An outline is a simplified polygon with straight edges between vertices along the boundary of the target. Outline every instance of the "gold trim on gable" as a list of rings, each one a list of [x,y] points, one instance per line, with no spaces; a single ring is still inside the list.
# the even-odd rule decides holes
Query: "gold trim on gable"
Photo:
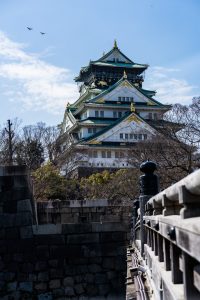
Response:
[[[135,115],[130,115],[127,119],[127,120],[129,123],[133,121],[137,123],[141,123],[142,121]]]
[[[131,86],[127,81],[123,81],[121,84],[121,86],[126,87],[131,87]]]
[[[101,98],[97,100],[96,103],[105,103],[105,99],[103,98]]]
[[[91,144],[101,144],[102,142],[95,139],[90,142],[88,143]]]

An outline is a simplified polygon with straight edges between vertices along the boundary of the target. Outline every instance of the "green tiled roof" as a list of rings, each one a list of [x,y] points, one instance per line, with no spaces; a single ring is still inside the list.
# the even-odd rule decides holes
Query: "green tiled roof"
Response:
[[[95,62],[91,62],[91,64],[101,66],[117,67],[130,68],[139,68],[143,69],[147,68],[147,65],[139,64],[134,64],[118,62],[104,62],[99,61]]]

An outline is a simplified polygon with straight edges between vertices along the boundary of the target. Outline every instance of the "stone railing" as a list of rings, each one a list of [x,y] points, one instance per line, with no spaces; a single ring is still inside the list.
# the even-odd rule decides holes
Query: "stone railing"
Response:
[[[145,272],[151,283],[154,299],[192,300],[196,300],[200,299],[200,170],[198,170],[188,176],[180,181],[154,196],[149,199],[145,199],[144,204],[144,212],[140,211],[143,221],[137,224],[135,236],[136,236],[135,245],[136,245],[135,252],[139,249],[141,253],[142,264],[146,271]],[[142,202],[146,196],[141,196],[140,201]]]

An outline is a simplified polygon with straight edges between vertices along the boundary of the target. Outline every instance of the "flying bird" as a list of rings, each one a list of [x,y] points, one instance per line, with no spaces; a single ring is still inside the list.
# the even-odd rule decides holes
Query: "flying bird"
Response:
[[[33,30],[33,28],[29,27],[26,28],[29,30]]]
[[[40,32],[42,36],[43,35],[47,33],[44,32]]]

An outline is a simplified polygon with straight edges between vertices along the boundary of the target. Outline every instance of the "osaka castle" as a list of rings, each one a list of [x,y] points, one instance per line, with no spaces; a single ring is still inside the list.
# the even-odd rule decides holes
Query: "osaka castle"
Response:
[[[172,106],[162,104],[154,99],[156,91],[148,90],[143,88],[144,74],[149,65],[137,63],[129,58],[119,49],[116,40],[112,49],[97,60],[90,61],[88,65],[81,68],[80,73],[75,79],[79,87],[80,97],[72,104],[68,104],[66,108],[63,121],[61,125],[61,136],[60,136],[62,155],[62,174],[76,170],[79,175],[85,174],[89,174],[107,169],[114,170],[133,167],[133,163],[129,160],[129,150],[139,142],[148,140],[157,135],[157,131],[163,122],[163,116]],[[71,158],[67,153],[73,153]]]

